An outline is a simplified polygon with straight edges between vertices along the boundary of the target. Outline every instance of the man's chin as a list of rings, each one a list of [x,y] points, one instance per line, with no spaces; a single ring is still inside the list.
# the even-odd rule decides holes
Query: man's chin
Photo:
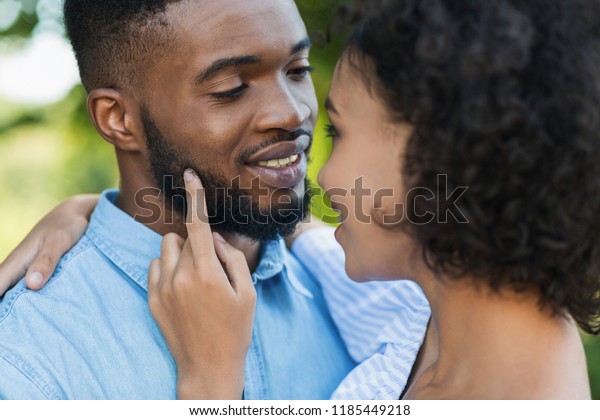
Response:
[[[231,233],[245,237],[254,241],[271,241],[286,237],[293,234],[297,226],[304,218],[307,211],[302,202],[301,207],[293,209],[287,208],[282,208],[272,209],[270,214],[263,211],[256,213],[247,213],[241,212],[235,217],[218,220],[210,220],[213,229],[225,233]]]
[[[234,189],[228,191],[227,199],[207,204],[209,209],[213,209],[220,219],[212,218],[209,212],[209,220],[214,229],[243,236],[255,241],[272,241],[292,235],[299,223],[303,221],[309,210],[310,198],[308,181],[304,179],[294,190],[280,191],[281,197],[277,196],[278,192],[272,193],[268,204],[260,205],[260,198],[248,196]]]
[[[239,226],[233,229],[225,228],[225,230],[222,226],[216,225],[212,228],[221,233],[230,233],[241,236],[256,242],[263,242],[279,240],[279,239],[287,237],[293,234],[299,222],[298,223],[283,225],[277,225],[273,224],[268,226],[263,225],[255,226],[247,225],[243,227]]]

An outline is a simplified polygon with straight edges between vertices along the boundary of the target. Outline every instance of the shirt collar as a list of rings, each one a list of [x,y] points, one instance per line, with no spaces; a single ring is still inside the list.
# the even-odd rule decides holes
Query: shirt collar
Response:
[[[284,278],[288,281],[293,289],[299,294],[311,299],[313,298],[312,293],[304,287],[292,270],[289,270],[285,263],[288,252],[286,248],[285,241],[281,238],[274,241],[264,242],[261,250],[260,263],[252,277],[254,283],[272,278],[282,273]]]
[[[273,277],[280,273],[283,269],[285,257],[285,245],[283,240],[278,240],[272,241],[263,242],[260,254],[259,264],[252,276],[254,282],[262,281]]]
[[[160,256],[162,236],[139,222],[116,206],[115,201],[119,194],[119,190],[107,190],[102,195],[91,217],[89,226],[86,234],[102,253],[114,264],[141,287],[147,291],[147,278],[150,262]]]
[[[147,277],[149,266],[152,260],[160,257],[162,236],[140,223],[117,207],[115,203],[119,191],[115,189],[104,191],[91,217],[89,226],[86,234],[102,253],[121,270],[147,292]],[[285,276],[297,292],[308,297],[312,297],[311,293],[303,287],[297,278],[284,269],[286,254],[285,242],[281,239],[262,243],[259,266],[252,275],[254,283],[274,278],[281,273],[285,271]]]

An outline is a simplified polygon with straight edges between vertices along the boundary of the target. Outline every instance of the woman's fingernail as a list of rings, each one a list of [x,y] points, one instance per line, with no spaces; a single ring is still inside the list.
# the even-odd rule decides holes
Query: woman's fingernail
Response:
[[[32,287],[40,287],[42,284],[44,279],[42,274],[38,272],[31,273],[27,280],[27,284]]]
[[[195,176],[194,172],[190,169],[187,169],[184,173],[184,179],[186,182],[190,182],[194,180]]]

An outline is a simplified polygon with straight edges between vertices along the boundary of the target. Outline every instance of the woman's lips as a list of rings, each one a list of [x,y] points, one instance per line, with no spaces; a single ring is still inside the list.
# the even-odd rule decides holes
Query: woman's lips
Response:
[[[304,152],[279,159],[277,164],[272,163],[265,166],[264,164],[266,161],[247,163],[250,172],[260,179],[261,184],[274,188],[293,188],[305,180],[307,172],[307,160]]]

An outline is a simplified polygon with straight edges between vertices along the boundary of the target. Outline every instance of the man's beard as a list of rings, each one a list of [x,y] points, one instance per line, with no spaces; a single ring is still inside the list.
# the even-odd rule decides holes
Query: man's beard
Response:
[[[261,209],[257,199],[253,198],[251,190],[240,189],[234,181],[230,182],[215,169],[202,169],[191,160],[192,150],[185,153],[178,152],[169,140],[164,137],[149,113],[146,107],[142,106],[141,113],[149,155],[150,168],[154,181],[164,195],[164,204],[179,214],[185,215],[187,206],[183,178],[184,171],[189,168],[195,170],[202,181],[205,193],[209,223],[216,230],[222,233],[233,233],[242,235],[256,241],[268,241],[291,235],[298,223],[303,220],[308,211],[310,201],[308,180],[305,179],[305,195],[299,198],[293,189],[289,189],[290,203],[272,205],[267,209]]]

